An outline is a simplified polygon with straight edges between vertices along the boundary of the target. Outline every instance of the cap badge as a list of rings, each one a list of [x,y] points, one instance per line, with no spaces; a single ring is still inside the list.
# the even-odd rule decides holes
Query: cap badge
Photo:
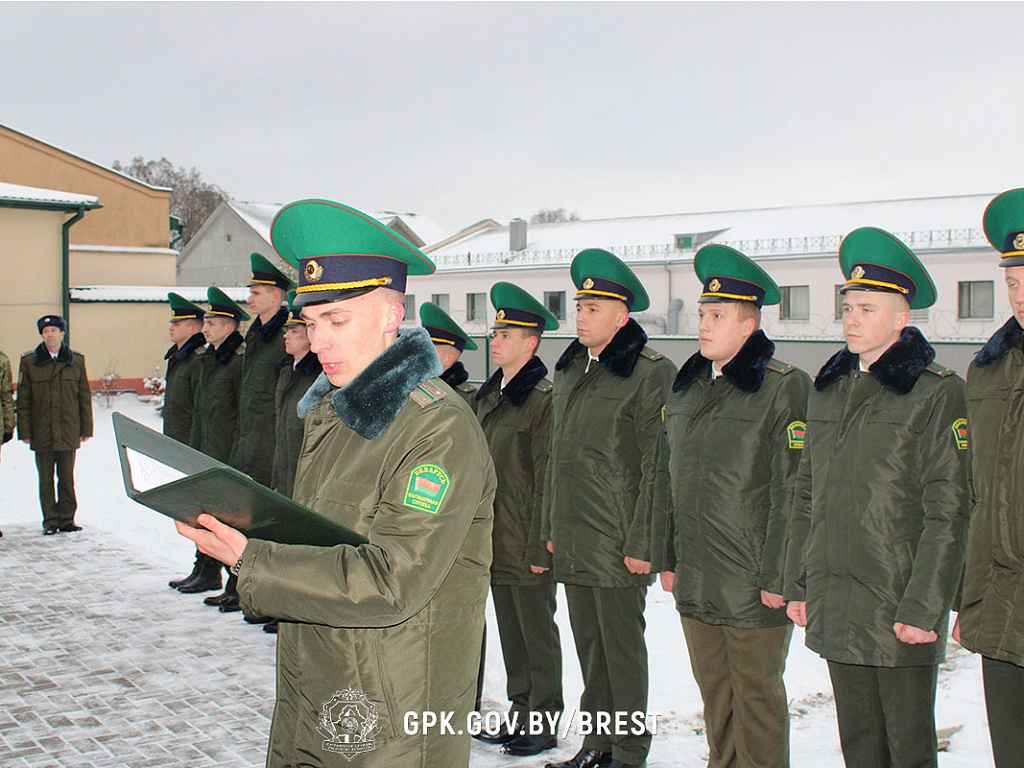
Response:
[[[857,265],[851,272],[851,279],[858,280],[864,276],[865,272],[864,268],[860,265]]]
[[[306,265],[304,269],[304,275],[308,283],[315,283],[319,282],[323,274],[323,266],[319,264],[316,260],[311,260]]]
[[[718,292],[721,288],[721,284],[720,279],[714,278],[709,282],[708,287],[711,292]]]
[[[589,290],[593,288],[595,284],[593,278],[587,277],[583,282],[582,286],[584,290]]]
[[[499,321],[503,321],[505,318],[505,313],[504,309],[500,309],[497,313],[496,318]]]
[[[1013,241],[1013,245],[1015,249],[1020,250],[1024,250],[1024,232],[1017,234]]]

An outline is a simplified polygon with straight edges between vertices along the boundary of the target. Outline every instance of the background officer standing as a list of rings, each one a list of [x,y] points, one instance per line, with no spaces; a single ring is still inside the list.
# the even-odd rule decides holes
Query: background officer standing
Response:
[[[644,638],[646,592],[653,579],[650,566],[651,521],[662,409],[675,370],[670,361],[646,346],[647,335],[629,313],[649,307],[648,295],[630,268],[608,251],[589,249],[577,254],[570,268],[576,288],[577,336],[556,363],[553,399],[553,419],[542,535],[550,544],[555,580],[564,583],[572,628],[585,686],[579,707],[596,718],[597,713],[626,713],[625,718],[646,712],[648,683],[647,651]],[[627,733],[591,733],[584,737],[583,748],[571,759],[553,765],[557,768],[645,765],[651,739],[650,732],[634,733],[630,727]]]
[[[460,395],[472,408],[476,407],[476,388],[468,382],[469,373],[459,359],[464,349],[477,350],[478,346],[446,312],[432,302],[423,302],[419,312],[421,325],[427,330],[433,343],[443,369],[440,378]]]
[[[674,592],[693,672],[702,694],[710,768],[733,766],[779,768],[790,765],[788,702],[783,676],[793,627],[783,609],[782,594],[791,490],[803,444],[809,376],[774,357],[775,346],[760,328],[761,306],[778,304],[781,298],[777,284],[749,258],[727,246],[708,245],[697,252],[693,266],[704,287],[699,300],[699,350],[679,370],[667,400],[664,419],[665,436],[651,551],[664,590]]]
[[[960,577],[969,509],[966,414],[963,380],[933,361],[936,352],[917,329],[908,325],[910,310],[934,304],[935,288],[925,268],[904,244],[882,229],[862,228],[850,233],[840,245],[839,260],[846,282],[842,289],[843,329],[847,345],[826,362],[817,375],[808,403],[807,435],[794,496],[784,591],[789,616],[806,630],[806,645],[827,660],[834,691],[843,756],[848,766],[935,766],[937,745],[933,718],[938,664],[944,657],[949,612]]]

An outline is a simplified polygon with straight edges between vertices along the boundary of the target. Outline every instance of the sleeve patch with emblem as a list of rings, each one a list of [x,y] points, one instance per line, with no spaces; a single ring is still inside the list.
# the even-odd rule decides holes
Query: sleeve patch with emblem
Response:
[[[953,422],[952,427],[956,444],[958,450],[968,450],[969,441],[968,426],[966,418],[959,418]]]
[[[788,448],[796,450],[803,450],[806,436],[806,424],[804,421],[796,420],[787,425]]]
[[[450,486],[450,478],[445,470],[435,464],[420,464],[411,471],[403,502],[404,506],[434,515],[437,514]]]

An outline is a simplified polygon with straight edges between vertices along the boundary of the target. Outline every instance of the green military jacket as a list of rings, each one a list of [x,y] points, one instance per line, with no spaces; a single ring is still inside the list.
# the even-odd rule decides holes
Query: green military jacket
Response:
[[[859,371],[859,358],[844,348],[827,362],[816,378],[808,403],[807,438],[796,485],[786,568],[785,599],[807,601],[806,645],[828,660],[851,664],[891,667],[930,665],[943,660],[949,611],[959,582],[966,540],[969,506],[965,382],[946,368],[932,364],[935,352],[916,328],[911,327],[865,372]],[[898,640],[892,628],[897,622],[938,633],[938,642],[910,646]]]
[[[541,536],[554,544],[553,570],[555,579],[562,583],[594,587],[621,587],[650,585],[653,576],[629,573],[623,561],[624,556],[650,562],[651,523],[661,428],[661,413],[675,370],[671,362],[646,346],[647,336],[639,325],[631,318],[602,352],[599,361],[588,362],[588,350],[577,341],[571,343],[556,364],[553,398],[553,417]]]
[[[497,491],[494,508],[493,553],[491,584],[503,586],[528,586],[551,582],[551,573],[533,574],[530,565],[551,568],[551,556],[541,535],[541,520],[551,424],[551,382],[546,379],[547,370],[540,358],[534,357],[501,389],[502,374],[500,367],[481,387],[477,395],[477,415],[489,445],[497,476]]]
[[[292,355],[285,355],[278,363],[278,380],[275,396],[275,426],[276,434],[274,460],[271,487],[279,493],[292,497],[296,469],[303,438],[303,421],[297,414],[298,403],[323,370],[315,353],[309,352],[295,365]]]
[[[243,364],[241,347],[243,340],[237,330],[227,337],[216,350],[209,344],[201,358],[200,388],[197,417],[194,422],[192,445],[202,452],[219,461],[229,463],[237,433],[237,422],[240,405],[240,392]]]
[[[275,365],[285,353],[284,348],[283,328],[288,316],[288,309],[283,306],[265,326],[257,316],[246,333],[241,386],[240,402],[245,404],[238,414],[237,435],[232,451],[230,464],[264,485],[271,486],[275,447],[275,392],[278,378]]]
[[[355,765],[394,768],[468,765],[469,734],[406,734],[405,713],[450,712],[460,731],[474,702],[489,575],[495,479],[486,441],[472,412],[436,377],[441,367],[425,330],[408,329],[346,387],[333,389],[323,374],[299,403],[306,430],[293,495],[297,501],[367,537],[363,546],[309,547],[250,540],[244,551],[238,586],[242,608],[248,613],[279,616],[277,699],[268,752],[267,766],[348,766],[345,750],[360,749]]]
[[[40,343],[34,350],[21,355],[16,407],[18,438],[29,441],[32,451],[70,451],[79,449],[82,437],[91,437],[93,433],[93,421],[91,392],[83,356],[62,344],[55,359],[51,357],[44,344]]]
[[[192,447],[191,440],[197,412],[200,377],[202,366],[201,359],[206,342],[202,333],[196,333],[179,347],[174,344],[165,355],[167,366],[165,377],[164,404],[162,409],[163,425],[163,433],[169,437]]]
[[[1024,453],[1024,333],[1015,318],[1011,318],[988,342],[976,356],[969,369],[967,380],[967,408],[971,434],[971,463],[974,496],[959,615],[961,642],[965,647],[988,657],[1024,666],[1024,473],[1020,470]]]
[[[809,378],[805,373],[773,358],[775,345],[758,329],[716,378],[712,378],[712,362],[697,352],[680,369],[667,400],[663,425],[666,450],[662,451],[652,537],[652,570],[675,572],[673,592],[680,615],[710,624],[738,627],[770,627],[789,623],[784,609],[770,609],[761,603],[760,590],[782,594],[792,488],[803,446]]]
[[[468,382],[469,375],[461,361],[457,361],[442,373],[439,378],[454,390],[474,411],[478,403],[476,402],[477,388]]]
[[[10,440],[15,430],[16,420],[13,396],[13,390],[12,373],[9,359],[4,353],[0,351],[0,411],[2,411],[2,424],[3,442]]]

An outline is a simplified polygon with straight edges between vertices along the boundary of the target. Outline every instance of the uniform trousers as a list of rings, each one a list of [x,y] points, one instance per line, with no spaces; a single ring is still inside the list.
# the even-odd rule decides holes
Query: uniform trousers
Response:
[[[792,631],[791,623],[776,627],[754,628],[714,625],[681,616],[692,671],[702,695],[707,739],[709,746],[709,768],[789,768],[789,722],[788,701],[783,677]]]
[[[626,765],[641,764],[650,750],[651,734],[646,728],[639,729],[631,718],[645,715],[648,695],[648,656],[644,637],[645,625],[644,613],[647,587],[600,588],[566,584],[565,589],[571,624],[583,676],[584,688],[580,702],[580,717],[587,713],[595,726],[584,738],[583,747],[607,753]],[[597,723],[611,717],[611,727],[603,729],[597,728]]]
[[[994,760],[996,768],[1024,768],[1024,685],[1024,668],[1012,663],[983,656],[982,663],[985,700]]]
[[[43,515],[43,527],[53,526],[62,527],[73,524],[77,506],[74,482],[75,450],[68,451],[36,451],[35,456],[39,481],[39,497]],[[57,485],[55,495],[54,478],[56,469]]]
[[[511,706],[510,715],[515,715],[518,727],[529,727],[529,712],[550,714],[556,720],[563,710],[561,649],[559,631],[554,619],[556,608],[556,584],[550,582],[546,584],[523,586],[491,585],[507,681],[506,690]],[[534,729],[527,732],[551,734],[556,730],[550,719],[544,717],[544,731]]]
[[[842,751],[847,768],[935,768],[937,764],[937,743],[934,714],[937,677],[937,665],[890,668],[827,662],[834,692]]]

